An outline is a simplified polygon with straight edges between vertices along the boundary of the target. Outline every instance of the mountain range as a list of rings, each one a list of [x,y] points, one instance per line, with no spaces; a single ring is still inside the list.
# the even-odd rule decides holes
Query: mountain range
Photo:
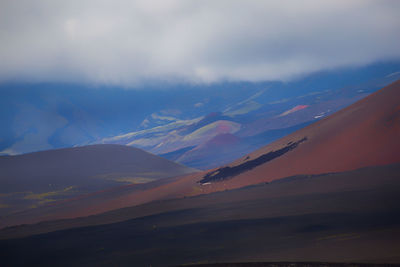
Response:
[[[8,125],[0,132],[0,150],[5,156],[51,149],[79,146],[91,144],[121,144],[137,147],[191,167],[204,170],[226,164],[232,161],[341,109],[394,81],[399,77],[400,63],[395,61],[375,64],[364,67],[357,67],[319,72],[287,82],[263,82],[257,83],[235,82],[224,82],[207,85],[182,84],[182,85],[157,84],[133,90],[110,87],[94,87],[70,84],[2,84],[0,89],[5,97],[0,100],[0,119]]]
[[[90,264],[144,265],[150,263],[162,266],[202,262],[295,261],[385,263],[399,263],[400,235],[399,200],[400,174],[400,80],[353,104],[225,165],[202,171],[194,171],[153,156],[149,156],[178,171],[191,173],[138,184],[119,186],[69,199],[47,203],[37,208],[12,213],[1,219],[0,242],[1,259],[7,264],[69,265],[73,263]],[[131,151],[126,147],[111,145],[82,147],[82,151],[95,150],[97,155],[101,149]],[[220,141],[232,142],[230,134]],[[41,153],[64,154],[64,150]],[[134,149],[135,155],[149,154]],[[22,252],[25,258],[21,259],[16,255]],[[20,161],[19,166],[23,167],[25,163]]]

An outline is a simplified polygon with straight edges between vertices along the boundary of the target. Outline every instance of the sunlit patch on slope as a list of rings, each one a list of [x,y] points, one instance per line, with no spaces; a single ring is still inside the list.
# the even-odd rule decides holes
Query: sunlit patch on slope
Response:
[[[235,109],[224,112],[223,114],[230,117],[234,117],[239,115],[243,115],[256,110],[263,106],[257,102],[253,101],[249,101],[241,105]]]
[[[131,141],[142,136],[149,134],[165,133],[165,132],[178,129],[182,127],[194,124],[200,121],[204,117],[199,117],[194,119],[188,120],[180,120],[161,126],[159,126],[152,128],[144,130],[132,132],[125,134],[107,138],[102,139],[102,143],[116,143],[127,144]]]
[[[296,106],[291,109],[284,112],[277,117],[282,117],[298,111],[306,108],[310,106],[308,105],[298,105]]]
[[[93,176],[93,178],[97,179],[101,179],[113,181],[122,183],[123,184],[141,184],[151,182],[157,180],[165,174],[162,172],[152,171],[154,172],[146,172],[138,173],[134,175],[127,173],[121,173],[117,172],[113,173],[109,173]]]
[[[219,134],[223,134],[230,133],[232,134],[240,130],[241,126],[240,124],[233,122],[225,120],[220,120],[215,122],[214,122],[207,125],[198,129],[190,134],[184,137],[184,141],[203,139],[208,139],[213,137]]]
[[[41,204],[54,201],[57,200],[57,197],[67,195],[71,193],[74,188],[74,186],[70,186],[66,188],[65,188],[62,190],[45,192],[43,193],[37,193],[29,192],[24,198],[24,199],[37,201],[39,205],[40,204]]]
[[[400,71],[395,72],[391,73],[386,76],[387,78],[390,77],[396,76],[400,75]]]
[[[0,206],[3,210],[0,216],[7,215],[10,211],[14,211],[23,210],[29,208],[35,208],[44,204],[52,202],[59,200],[76,195],[81,192],[73,186],[70,186],[63,189],[57,190],[51,189],[51,185],[49,185],[49,191],[35,192],[30,191],[24,192],[0,193]]]
[[[240,115],[246,114],[252,111],[254,111],[262,107],[263,105],[253,100],[261,96],[265,91],[266,90],[262,90],[253,95],[246,99],[232,106],[231,106],[224,110],[223,115],[231,117],[234,117]]]

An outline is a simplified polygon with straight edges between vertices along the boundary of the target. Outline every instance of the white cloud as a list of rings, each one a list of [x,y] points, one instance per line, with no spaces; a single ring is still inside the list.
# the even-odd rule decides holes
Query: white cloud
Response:
[[[115,1],[83,0],[56,1],[44,0],[33,1],[27,0],[2,0],[0,6],[0,80],[57,81],[83,82],[129,86],[144,81],[164,81],[212,82],[222,80],[243,80],[252,81],[285,79],[315,71],[345,66],[362,65],[381,60],[400,58],[398,46],[400,42],[400,1],[338,0],[291,0],[281,1],[191,0],[181,1],[167,0]]]

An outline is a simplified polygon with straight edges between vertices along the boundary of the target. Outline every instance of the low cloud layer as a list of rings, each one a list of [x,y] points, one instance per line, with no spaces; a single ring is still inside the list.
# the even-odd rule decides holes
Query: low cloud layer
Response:
[[[133,86],[138,83],[149,81],[210,82],[225,80],[237,81],[285,80],[315,71],[345,66],[356,66],[380,61],[400,58],[400,1],[339,0],[267,1],[204,0],[200,1],[151,0],[129,1],[73,0],[63,1],[41,0],[2,0],[0,6],[0,81],[55,81]]]

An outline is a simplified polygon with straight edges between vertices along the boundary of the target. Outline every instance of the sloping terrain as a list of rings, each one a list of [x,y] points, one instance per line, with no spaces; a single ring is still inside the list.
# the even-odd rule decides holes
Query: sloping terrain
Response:
[[[299,129],[303,126],[324,118],[398,79],[396,72],[383,75],[371,72],[364,78],[359,77],[359,70],[354,72],[342,73],[336,76],[331,73],[323,74],[321,73],[282,85],[276,83],[261,85],[255,88],[248,86],[242,90],[243,95],[242,99],[231,102],[226,106],[222,105],[214,108],[208,115],[202,114],[194,120],[186,120],[186,125],[181,124],[181,120],[154,114],[144,121],[147,129],[105,139],[101,142],[133,145],[162,156],[179,155],[173,159],[185,165],[204,170],[226,164],[234,160]],[[215,142],[207,143],[220,134],[228,134],[233,135],[238,138],[237,142],[230,144]],[[208,129],[215,129],[214,124],[221,121],[237,126],[226,132],[214,130],[212,134],[206,134]],[[274,138],[259,139],[258,136],[267,135],[272,131],[276,131]],[[231,90],[227,95],[236,94]],[[193,134],[197,135],[197,139],[192,139]],[[157,119],[157,123],[150,123]],[[159,119],[164,118],[164,123]],[[210,150],[204,149],[205,145]],[[198,102],[200,106],[204,103]]]
[[[293,133],[226,166],[208,173],[203,178],[230,168],[239,169],[250,162],[259,161],[259,165],[253,165],[252,168],[237,175],[225,175],[223,181],[214,183],[208,187],[211,191],[244,186],[261,182],[266,182],[285,177],[300,174],[314,174],[346,171],[368,166],[384,165],[400,161],[400,80],[389,86],[326,118]],[[260,159],[272,153],[279,154],[275,159],[263,163]],[[302,141],[297,147],[282,153],[278,153],[289,146]]]
[[[145,187],[134,186],[117,188],[106,192],[100,192],[94,195],[87,195],[75,200],[48,205],[41,209],[32,210],[31,213],[21,213],[10,216],[2,222],[2,226],[24,223],[32,223],[48,220],[92,215],[120,208],[166,199],[186,197],[233,189],[255,184],[268,182],[291,176],[304,174],[308,175],[349,171],[364,167],[382,165],[400,162],[400,80],[389,86],[342,110],[320,121],[295,132],[228,165],[218,168],[168,180],[161,184],[152,183]]]
[[[274,83],[259,84],[255,86],[247,84],[239,91],[232,90],[226,91],[224,85],[215,92],[210,92],[207,98],[195,104],[195,109],[203,110],[206,106],[210,108],[209,99],[213,99],[216,93],[225,92],[226,102],[208,109],[209,113],[198,113],[198,116],[183,120],[178,118],[181,114],[173,113],[175,117],[167,116],[165,111],[151,114],[143,122],[139,130],[120,135],[104,138],[100,142],[123,144],[135,146],[176,161],[185,165],[204,170],[226,164],[258,148],[266,145],[304,126],[324,118],[394,81],[399,77],[397,71],[383,74],[378,71],[370,71],[364,78],[360,69],[345,72],[331,73],[318,73],[302,79],[284,84]],[[237,138],[237,142],[230,144],[209,141],[221,134],[230,134]],[[271,131],[275,131],[274,138],[259,139],[259,135],[268,135]],[[187,114],[186,109],[182,114]]]
[[[140,184],[164,178],[186,174],[195,170],[175,163],[136,148],[117,145],[94,145],[88,146],[38,152],[15,156],[0,156],[0,215],[42,205],[54,201],[58,201],[82,194],[128,184]]]
[[[126,90],[97,85],[95,91],[92,86],[80,84],[40,83],[0,83],[0,119],[2,126],[0,133],[0,155],[14,155],[31,152],[101,143],[120,144],[129,144],[159,155],[194,146],[193,148],[180,155],[179,163],[204,170],[213,167],[230,163],[232,159],[240,157],[288,134],[288,129],[292,129],[291,133],[302,125],[308,124],[327,116],[400,78],[400,61],[391,61],[360,67],[339,69],[321,72],[287,82],[224,82],[213,84],[193,84],[175,85],[162,83],[137,90]],[[234,125],[240,124],[240,131],[230,131],[241,140],[230,152],[230,158],[224,156],[227,146],[223,147],[223,153],[197,153],[195,148],[204,144],[215,136],[211,135],[202,140],[183,141],[184,138],[197,130],[220,120],[228,121]],[[274,138],[260,139],[258,137],[271,131],[276,131]],[[211,146],[217,151],[221,147],[217,142]]]
[[[400,212],[398,204],[400,200],[400,164],[378,167],[371,167],[349,172],[309,176],[303,175],[234,190],[187,198],[159,201],[88,217],[6,228],[0,231],[0,257],[4,265],[72,265],[167,266],[192,263],[285,261],[302,262],[307,261],[332,262],[387,263],[400,263],[399,251],[400,247]]]
[[[191,120],[179,120],[170,122],[164,125],[103,139],[101,143],[120,144],[138,147],[158,155],[167,155],[181,154],[174,160],[185,165],[201,169],[207,169],[228,163],[248,153],[304,126],[320,119],[368,95],[352,88],[346,89],[348,94],[341,95],[336,91],[319,92],[309,95],[305,95],[300,98],[295,97],[282,103],[262,104],[262,108],[243,114],[224,112],[214,112],[203,117],[199,117]],[[232,135],[237,141],[229,145],[225,142],[214,142],[219,135]],[[268,135],[270,131],[275,131],[274,138],[259,139],[259,135]],[[264,95],[262,90],[260,94],[256,94],[258,99]],[[229,150],[229,156],[224,152]],[[265,100],[260,98],[260,102]]]

